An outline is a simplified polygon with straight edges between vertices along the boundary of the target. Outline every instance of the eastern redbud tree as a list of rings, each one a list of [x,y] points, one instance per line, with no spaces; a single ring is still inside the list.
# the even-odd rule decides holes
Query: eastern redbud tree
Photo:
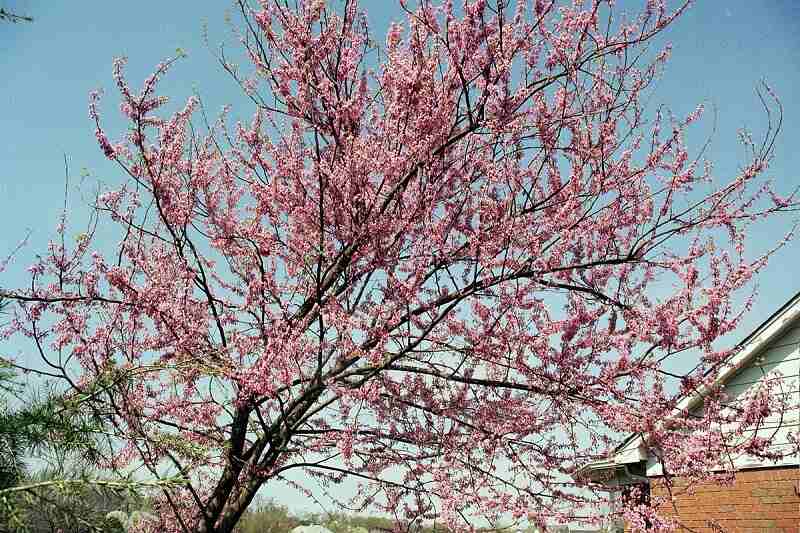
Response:
[[[677,399],[707,383],[730,352],[714,342],[735,328],[753,296],[748,284],[770,255],[746,255],[748,229],[757,220],[797,206],[793,192],[782,198],[762,178],[771,160],[781,104],[767,86],[758,91],[771,123],[762,141],[741,135],[747,159],[735,176],[723,176],[685,145],[686,130],[703,109],[682,117],[645,103],[646,92],[670,53],[647,46],[687,7],[644,1],[638,13],[619,15],[611,1],[486,0],[398,2],[397,17],[381,40],[369,33],[366,14],[355,0],[241,3],[238,36],[250,65],[237,67],[220,54],[221,67],[242,86],[253,119],[232,124],[225,114],[210,125],[196,96],[173,114],[164,113],[157,83],[174,61],[161,64],[138,91],[128,86],[120,59],[113,69],[129,130],[117,141],[102,128],[97,93],[91,96],[90,112],[101,149],[122,170],[126,184],[98,196],[95,208],[100,221],[119,230],[114,250],[87,231],[71,246],[62,235],[31,269],[31,286],[3,293],[18,304],[5,336],[24,335],[81,400],[92,403],[111,425],[116,453],[108,468],[145,467],[153,477],[181,475],[186,485],[164,488],[154,505],[163,531],[231,532],[257,493],[276,496],[285,483],[355,508],[394,514],[400,522],[436,519],[455,529],[510,518],[540,525],[589,518],[604,498],[588,483],[571,479],[576,468],[604,454],[622,432],[643,432],[671,474],[697,480],[727,452],[770,453],[764,439],[729,438],[720,432],[732,416],[752,426],[783,407],[763,394],[744,402],[734,416],[713,393],[699,413],[674,416]],[[646,504],[623,509],[631,523],[661,523]],[[358,481],[354,494],[338,494],[336,483]]]

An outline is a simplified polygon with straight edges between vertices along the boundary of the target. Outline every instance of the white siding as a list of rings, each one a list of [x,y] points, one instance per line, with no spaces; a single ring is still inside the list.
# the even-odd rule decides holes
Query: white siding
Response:
[[[800,437],[800,323],[796,322],[792,328],[772,342],[746,365],[727,380],[724,389],[732,405],[742,401],[749,391],[767,382],[775,386],[778,393],[794,407],[780,416],[771,416],[765,425],[758,430],[758,435],[770,439],[774,450],[781,453],[792,450],[794,446],[791,442],[790,433]],[[765,460],[746,456],[731,457],[735,466],[742,469],[784,465],[800,465],[800,458],[796,453],[776,461]],[[662,474],[660,466],[651,456],[647,463],[647,476],[658,476]]]
[[[775,387],[776,394],[787,400],[792,408],[781,416],[777,415],[770,417],[765,425],[757,432],[759,436],[771,439],[773,450],[782,452],[792,449],[790,434],[797,434],[800,429],[800,324],[796,323],[793,328],[771,343],[769,347],[759,354],[745,367],[736,373],[726,384],[725,390],[734,404],[741,400],[755,387],[768,383]],[[781,465],[798,465],[798,455],[794,454],[775,462],[743,456],[734,458],[734,465],[743,468],[748,468]]]

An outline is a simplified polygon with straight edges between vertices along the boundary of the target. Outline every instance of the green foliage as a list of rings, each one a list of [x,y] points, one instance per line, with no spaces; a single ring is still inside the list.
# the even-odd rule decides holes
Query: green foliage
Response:
[[[256,508],[247,511],[241,520],[237,529],[237,533],[288,533],[297,526],[315,524],[320,525],[330,530],[334,533],[368,533],[378,531],[392,531],[395,523],[390,518],[373,516],[351,515],[342,513],[308,514],[298,516],[291,514],[286,506],[269,501],[252,506]],[[413,529],[419,533],[433,533],[444,530],[427,527]]]
[[[138,516],[146,514],[150,506],[142,490],[172,487],[182,484],[182,480],[171,478],[153,481],[139,481],[131,478],[109,477],[92,469],[79,467],[68,471],[61,469],[44,469],[23,480],[16,486],[0,491],[0,525],[4,525],[6,529],[0,528],[0,532],[32,533],[60,531],[64,533],[120,533],[125,530],[125,525],[135,524]]]
[[[356,515],[349,515],[341,513],[333,513],[335,514],[317,515],[310,515],[303,521],[307,522],[321,524],[335,533],[366,533],[371,530],[380,529],[390,530],[394,527],[391,519],[380,517]]]
[[[14,380],[14,375],[7,365],[0,360],[0,407],[0,490],[14,485],[25,472],[25,466],[23,458],[26,436],[21,418],[10,412],[7,403],[7,397],[18,394],[18,385]]]
[[[140,489],[182,483],[174,478],[151,482],[144,482],[107,472],[97,471],[94,466],[109,448],[103,449],[99,436],[104,434],[103,414],[92,410],[89,397],[107,384],[99,380],[84,387],[83,394],[65,395],[48,383],[23,383],[15,371],[15,367],[0,357],[0,532],[5,532],[120,533],[124,530],[122,523],[108,514],[117,511],[126,516],[148,508]],[[41,467],[34,471],[26,465],[26,460]],[[0,296],[0,314],[6,303]]]
[[[101,418],[85,408],[85,404],[66,397],[45,383],[34,389],[21,383],[10,364],[0,359],[0,532],[46,532],[60,530],[64,533],[113,532],[122,531],[120,524],[105,517],[108,512],[130,506],[137,501],[136,482],[124,480],[106,480],[90,467],[101,457],[97,436],[102,430]],[[31,473],[25,460],[34,460],[39,464],[51,464]]]
[[[57,470],[44,469],[20,481],[18,485],[0,493],[0,515],[9,532],[30,533],[61,531],[65,533],[122,533],[123,529],[119,521],[107,516],[111,511],[130,508],[141,504],[141,499],[135,491],[135,484],[103,481],[95,471],[77,470],[65,473]]]
[[[8,363],[0,360],[0,489],[8,488],[20,480],[26,473],[24,457],[49,455],[55,458],[57,463],[63,464],[69,456],[79,456],[85,461],[91,463],[98,458],[99,452],[95,435],[101,431],[102,425],[98,417],[60,395],[46,384],[26,397],[21,396],[22,386],[17,380]],[[12,398],[22,402],[22,406],[13,408],[9,405]]]
[[[248,510],[243,517],[238,526],[239,533],[287,533],[302,523],[297,517],[290,514],[287,507],[268,501],[268,502],[258,505],[252,510]]]

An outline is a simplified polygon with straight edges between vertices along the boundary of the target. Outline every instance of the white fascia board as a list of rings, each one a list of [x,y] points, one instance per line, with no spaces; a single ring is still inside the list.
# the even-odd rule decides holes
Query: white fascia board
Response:
[[[797,295],[786,309],[760,328],[756,330],[757,336],[747,340],[743,347],[725,364],[723,369],[714,381],[713,386],[723,385],[738,371],[747,365],[757,355],[767,348],[771,342],[785,332],[800,316],[800,295]],[[692,395],[686,397],[677,404],[676,413],[689,411],[701,401],[704,395],[708,392],[708,388],[703,388]]]
[[[618,464],[629,464],[638,463],[647,459],[647,450],[642,446],[643,442],[640,436],[639,436],[622,449],[615,453],[613,457],[614,462]]]

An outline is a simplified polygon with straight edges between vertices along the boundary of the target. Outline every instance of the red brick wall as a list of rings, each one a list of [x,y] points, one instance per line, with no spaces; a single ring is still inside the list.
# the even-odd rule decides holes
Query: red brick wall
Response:
[[[661,514],[678,517],[685,527],[697,532],[716,532],[720,531],[741,533],[770,532],[800,533],[800,467],[740,471],[733,486],[705,485],[697,486],[692,494],[686,493],[684,489],[677,487],[672,491],[675,496],[675,509],[669,501],[661,506]],[[663,484],[654,479],[651,485],[651,494],[654,498],[667,495]]]

